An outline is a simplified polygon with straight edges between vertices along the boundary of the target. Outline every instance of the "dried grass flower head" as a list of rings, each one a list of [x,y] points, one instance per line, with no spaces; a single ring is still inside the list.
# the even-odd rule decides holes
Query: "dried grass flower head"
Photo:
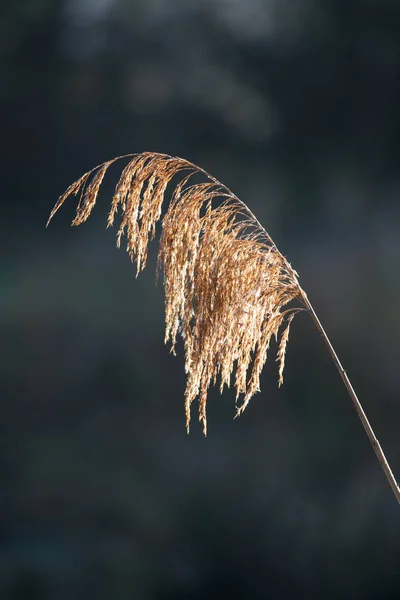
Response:
[[[297,274],[246,205],[225,186],[198,166],[184,159],[156,153],[143,153],[112,159],[86,173],[68,188],[58,201],[50,215],[49,222],[60,207],[71,194],[79,195],[79,201],[73,225],[80,225],[88,219],[95,204],[104,175],[111,164],[121,158],[129,158],[115,189],[107,224],[111,227],[120,212],[117,240],[118,248],[124,235],[130,259],[136,262],[137,274],[145,267],[149,241],[155,236],[157,221],[162,220],[158,259],[158,269],[164,276],[166,321],[165,338],[174,352],[178,331],[183,337],[187,381],[185,395],[186,424],[189,431],[191,403],[199,398],[199,416],[205,435],[207,427],[206,411],[207,393],[211,383],[219,383],[220,391],[234,379],[237,402],[237,415],[243,411],[251,398],[260,388],[260,374],[265,363],[272,337],[279,341],[277,353],[280,386],[282,381],[290,325],[294,316],[303,306],[305,295],[299,284]],[[162,217],[162,207],[168,185],[178,173],[182,177],[174,187],[168,208]]]
[[[347,375],[305,292],[299,285],[298,276],[248,207],[224,185],[198,166],[186,160],[164,154],[146,152],[112,159],[86,173],[68,188],[59,199],[50,215],[49,222],[66,199],[73,194],[80,196],[73,226],[86,222],[95,204],[104,175],[111,164],[122,158],[129,159],[115,189],[107,224],[113,226],[116,215],[121,213],[116,239],[118,248],[124,235],[131,260],[136,262],[138,274],[146,265],[148,243],[155,236],[157,222],[162,221],[157,270],[164,275],[166,318],[165,341],[170,341],[173,353],[178,333],[182,334],[185,352],[185,366],[187,377],[185,396],[186,426],[189,431],[191,405],[195,399],[199,399],[199,416],[205,435],[207,430],[206,406],[208,390],[211,384],[219,383],[220,391],[234,379],[238,415],[245,409],[250,399],[260,389],[260,374],[265,363],[272,338],[278,341],[279,385],[283,382],[285,356],[291,322],[298,311],[307,310],[326,345],[395,496],[400,504],[400,488]],[[173,189],[171,200],[163,215],[162,208],[169,183]],[[175,186],[172,180],[180,174],[180,181]]]

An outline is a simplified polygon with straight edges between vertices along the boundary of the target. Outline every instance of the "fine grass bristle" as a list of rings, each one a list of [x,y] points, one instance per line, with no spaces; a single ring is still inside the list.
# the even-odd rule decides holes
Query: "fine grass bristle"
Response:
[[[250,399],[260,388],[260,377],[273,336],[278,340],[279,386],[283,381],[285,355],[291,321],[297,312],[304,309],[305,294],[299,284],[297,274],[246,205],[225,186],[198,166],[183,159],[163,154],[146,152],[112,159],[86,173],[66,190],[52,210],[48,223],[70,194],[79,195],[79,203],[72,225],[80,225],[86,221],[95,205],[103,178],[110,165],[121,158],[130,158],[116,186],[106,226],[113,226],[118,211],[121,215],[117,233],[117,246],[126,236],[126,248],[131,260],[136,262],[137,274],[145,268],[149,241],[155,236],[157,221],[163,221],[158,256],[158,270],[164,276],[166,317],[165,340],[174,352],[178,331],[183,338],[187,379],[185,395],[186,426],[189,431],[191,403],[199,398],[199,416],[205,435],[207,428],[206,407],[209,385],[218,381],[221,392],[234,379],[237,403],[237,415],[243,412]],[[178,173],[185,174],[173,190],[169,205],[162,218],[162,207],[168,185]],[[204,181],[192,184],[193,175],[200,175]],[[291,301],[298,301],[293,306],[287,307]]]

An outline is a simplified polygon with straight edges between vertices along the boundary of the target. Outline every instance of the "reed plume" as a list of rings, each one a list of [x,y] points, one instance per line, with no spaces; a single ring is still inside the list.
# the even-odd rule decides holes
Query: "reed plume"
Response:
[[[178,334],[182,335],[185,353],[185,369],[187,377],[185,396],[186,427],[189,432],[192,402],[197,398],[199,418],[205,435],[207,431],[206,403],[209,386],[218,383],[221,391],[233,381],[236,392],[236,415],[241,414],[254,394],[260,390],[260,374],[266,361],[272,337],[277,340],[278,384],[282,385],[286,349],[292,320],[300,310],[310,313],[329,350],[392,488],[400,503],[400,491],[384,455],[345,372],[304,291],[299,284],[298,275],[278,249],[272,239],[247,206],[224,185],[200,167],[184,159],[163,154],[147,152],[117,157],[90,170],[72,184],[60,198],[51,212],[48,224],[69,195],[79,195],[77,210],[71,225],[80,225],[86,221],[94,208],[103,179],[110,165],[120,159],[129,159],[116,186],[106,226],[112,226],[118,213],[120,218],[117,234],[117,247],[125,235],[127,251],[139,274],[146,264],[149,241],[155,237],[157,222],[162,224],[159,247],[157,272],[163,274],[165,293],[165,342],[169,342],[174,353]],[[171,199],[163,216],[163,204],[168,186],[178,174],[182,177],[173,187]]]

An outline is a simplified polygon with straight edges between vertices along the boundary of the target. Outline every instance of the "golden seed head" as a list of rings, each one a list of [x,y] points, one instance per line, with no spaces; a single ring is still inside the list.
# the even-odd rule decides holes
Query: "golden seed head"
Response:
[[[260,389],[260,373],[266,361],[271,338],[280,339],[277,354],[279,366],[279,386],[283,381],[283,372],[290,325],[295,314],[303,308],[296,306],[287,309],[287,304],[296,299],[301,305],[305,294],[299,284],[297,274],[246,205],[226,187],[198,166],[183,159],[156,153],[144,153],[130,156],[116,187],[107,221],[108,226],[113,225],[117,212],[122,212],[117,234],[117,245],[126,237],[127,250],[139,273],[146,265],[148,242],[155,236],[157,222],[163,220],[158,257],[158,271],[164,275],[166,320],[165,341],[170,341],[173,352],[179,331],[183,337],[187,382],[185,394],[186,425],[189,430],[191,403],[199,398],[199,416],[205,435],[207,426],[206,411],[207,394],[210,384],[219,381],[220,390],[234,378],[237,399],[244,396],[236,414],[243,412],[250,399]],[[87,220],[95,204],[102,181],[108,168],[118,157],[91,170],[71,185],[58,201],[50,215],[49,222],[70,194],[81,195],[72,225],[79,225]],[[162,219],[162,207],[167,186],[176,175],[184,172],[185,176],[175,187],[167,210]],[[193,175],[201,175],[204,181],[192,184]]]

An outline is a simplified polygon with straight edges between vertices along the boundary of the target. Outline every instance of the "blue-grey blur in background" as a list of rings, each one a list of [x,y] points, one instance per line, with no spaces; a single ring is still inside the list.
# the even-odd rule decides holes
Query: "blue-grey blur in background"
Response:
[[[163,344],[163,285],[155,285],[157,243],[153,244],[147,269],[138,279],[126,253],[115,249],[115,231],[105,229],[105,220],[119,168],[112,168],[91,218],[82,228],[69,228],[76,201],[71,198],[46,231],[46,219],[59,194],[82,173],[114,155],[149,150],[179,155],[198,163],[231,188],[249,205],[295,268],[350,377],[396,474],[400,476],[400,283],[400,2],[391,0],[2,0],[0,12],[1,210],[1,314],[0,597],[5,600],[334,598],[393,599],[400,597],[400,510],[338,375],[310,318],[304,313],[295,318],[287,353],[285,385],[279,390],[273,355],[263,371],[262,389],[240,419],[234,420],[234,392],[209,393],[209,434],[205,440],[195,418],[189,437],[185,433],[183,401],[185,382],[183,349],[174,358]]]

